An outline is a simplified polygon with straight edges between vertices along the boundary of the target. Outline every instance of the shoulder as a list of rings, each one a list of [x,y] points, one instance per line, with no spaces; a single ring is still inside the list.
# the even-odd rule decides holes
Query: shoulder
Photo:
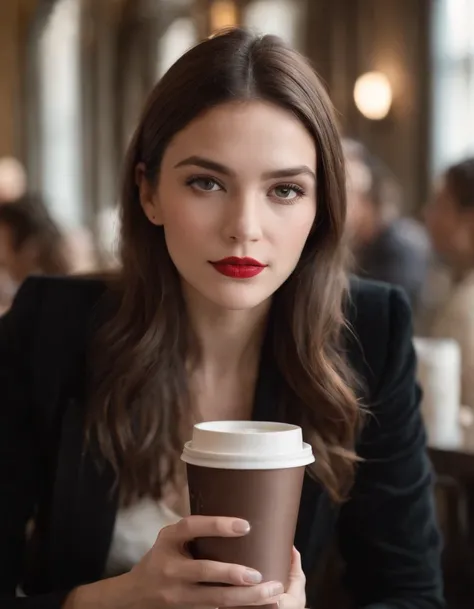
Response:
[[[412,341],[412,314],[410,305],[407,297],[402,289],[388,284],[352,277],[346,311],[348,344],[348,356],[351,364],[364,383],[370,394],[377,392],[383,377],[408,356]]]
[[[15,299],[13,308],[23,308],[28,305],[32,308],[40,308],[42,312],[51,307],[55,310],[60,309],[66,314],[73,311],[80,312],[82,308],[86,314],[88,309],[95,305],[107,290],[108,278],[104,276],[78,275],[77,276],[61,277],[33,276],[28,278],[21,287]]]
[[[99,274],[89,274],[87,275],[74,275],[62,277],[52,276],[31,276],[25,282],[22,289],[30,290],[33,289],[41,293],[44,297],[67,298],[71,295],[82,297],[86,299],[90,298],[99,297],[103,294],[106,289],[111,276]]]
[[[411,308],[407,297],[402,289],[387,283],[364,279],[352,275],[350,280],[346,313],[349,323],[354,327],[366,332],[376,327],[380,330],[382,326],[389,324],[392,312],[404,315],[406,321],[411,321]]]
[[[44,345],[50,345],[76,337],[80,340],[86,333],[95,317],[94,313],[103,296],[107,291],[107,279],[103,277],[79,276],[61,278],[55,277],[34,276],[27,279],[20,288],[9,311],[2,320],[2,334],[6,333],[16,340],[19,349],[25,349],[27,342],[32,348],[37,341]]]

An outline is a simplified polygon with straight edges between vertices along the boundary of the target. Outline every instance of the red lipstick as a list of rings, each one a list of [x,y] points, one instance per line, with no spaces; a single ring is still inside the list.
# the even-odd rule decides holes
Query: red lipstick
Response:
[[[268,266],[254,259],[247,257],[240,258],[238,257],[228,257],[218,261],[212,262],[211,263],[218,272],[228,277],[239,279],[244,279],[254,277],[263,271]]]

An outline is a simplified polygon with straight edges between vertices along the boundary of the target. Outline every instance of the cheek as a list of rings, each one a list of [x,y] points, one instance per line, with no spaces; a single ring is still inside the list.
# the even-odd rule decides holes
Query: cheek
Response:
[[[182,260],[189,257],[196,251],[205,251],[205,244],[209,242],[213,229],[208,215],[194,205],[189,205],[184,202],[163,210],[163,223],[166,242],[171,256],[174,260]]]
[[[315,217],[315,207],[306,209],[302,209],[300,213],[290,214],[279,222],[277,230],[275,231],[273,241],[279,252],[285,255],[292,254],[297,257],[301,254],[314,223]]]

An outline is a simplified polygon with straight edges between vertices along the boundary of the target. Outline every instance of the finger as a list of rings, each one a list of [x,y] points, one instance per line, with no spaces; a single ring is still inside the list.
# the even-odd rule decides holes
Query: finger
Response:
[[[305,607],[306,599],[306,578],[302,566],[300,553],[293,547],[291,565],[286,594],[282,596],[280,604],[280,609],[301,609]]]
[[[293,547],[292,553],[291,564],[288,582],[289,582],[287,592],[290,594],[295,593],[305,588],[306,580],[304,572],[302,567],[301,556],[299,552]]]
[[[225,607],[248,606],[255,606],[267,604],[271,602],[277,603],[284,591],[282,584],[277,582],[268,582],[260,585],[244,587],[231,586],[227,587],[198,586],[192,586],[188,587],[183,599],[184,604],[211,606],[221,608]]]
[[[294,547],[292,549],[291,559],[290,572],[290,577],[299,577],[302,575],[304,575],[302,567],[302,561],[300,552]]]
[[[256,607],[264,605],[275,605],[279,608],[281,604],[281,599],[286,595],[284,594],[282,595],[276,596],[257,603],[253,603],[249,606]],[[304,609],[299,607],[297,608],[294,609]],[[290,607],[290,609],[293,609],[293,607]]]
[[[225,517],[197,516],[190,516],[183,519],[176,524],[164,528],[160,534],[160,540],[174,544],[184,544],[197,538],[206,537],[241,537],[247,534],[250,530],[250,524],[244,520]]]
[[[278,609],[305,609],[305,600],[299,599],[288,594],[283,594],[280,598],[278,604]]]
[[[166,576],[171,579],[178,579],[192,584],[199,583],[213,583],[230,584],[236,586],[247,586],[260,584],[262,581],[262,576],[258,571],[239,565],[207,560],[191,560],[186,559],[178,561],[169,561],[169,563],[165,568]]]

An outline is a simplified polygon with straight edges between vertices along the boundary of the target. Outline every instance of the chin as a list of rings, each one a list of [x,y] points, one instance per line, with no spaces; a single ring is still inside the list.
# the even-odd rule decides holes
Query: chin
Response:
[[[275,291],[270,286],[251,281],[233,282],[223,283],[219,281],[185,281],[183,287],[188,286],[189,296],[193,299],[203,300],[209,303],[214,307],[225,310],[250,310],[260,306],[271,298]]]
[[[204,295],[206,299],[213,303],[216,307],[227,310],[250,310],[260,306],[271,299],[273,293],[263,292],[259,290],[250,289],[246,286],[240,286],[238,285],[234,288],[217,290]]]

